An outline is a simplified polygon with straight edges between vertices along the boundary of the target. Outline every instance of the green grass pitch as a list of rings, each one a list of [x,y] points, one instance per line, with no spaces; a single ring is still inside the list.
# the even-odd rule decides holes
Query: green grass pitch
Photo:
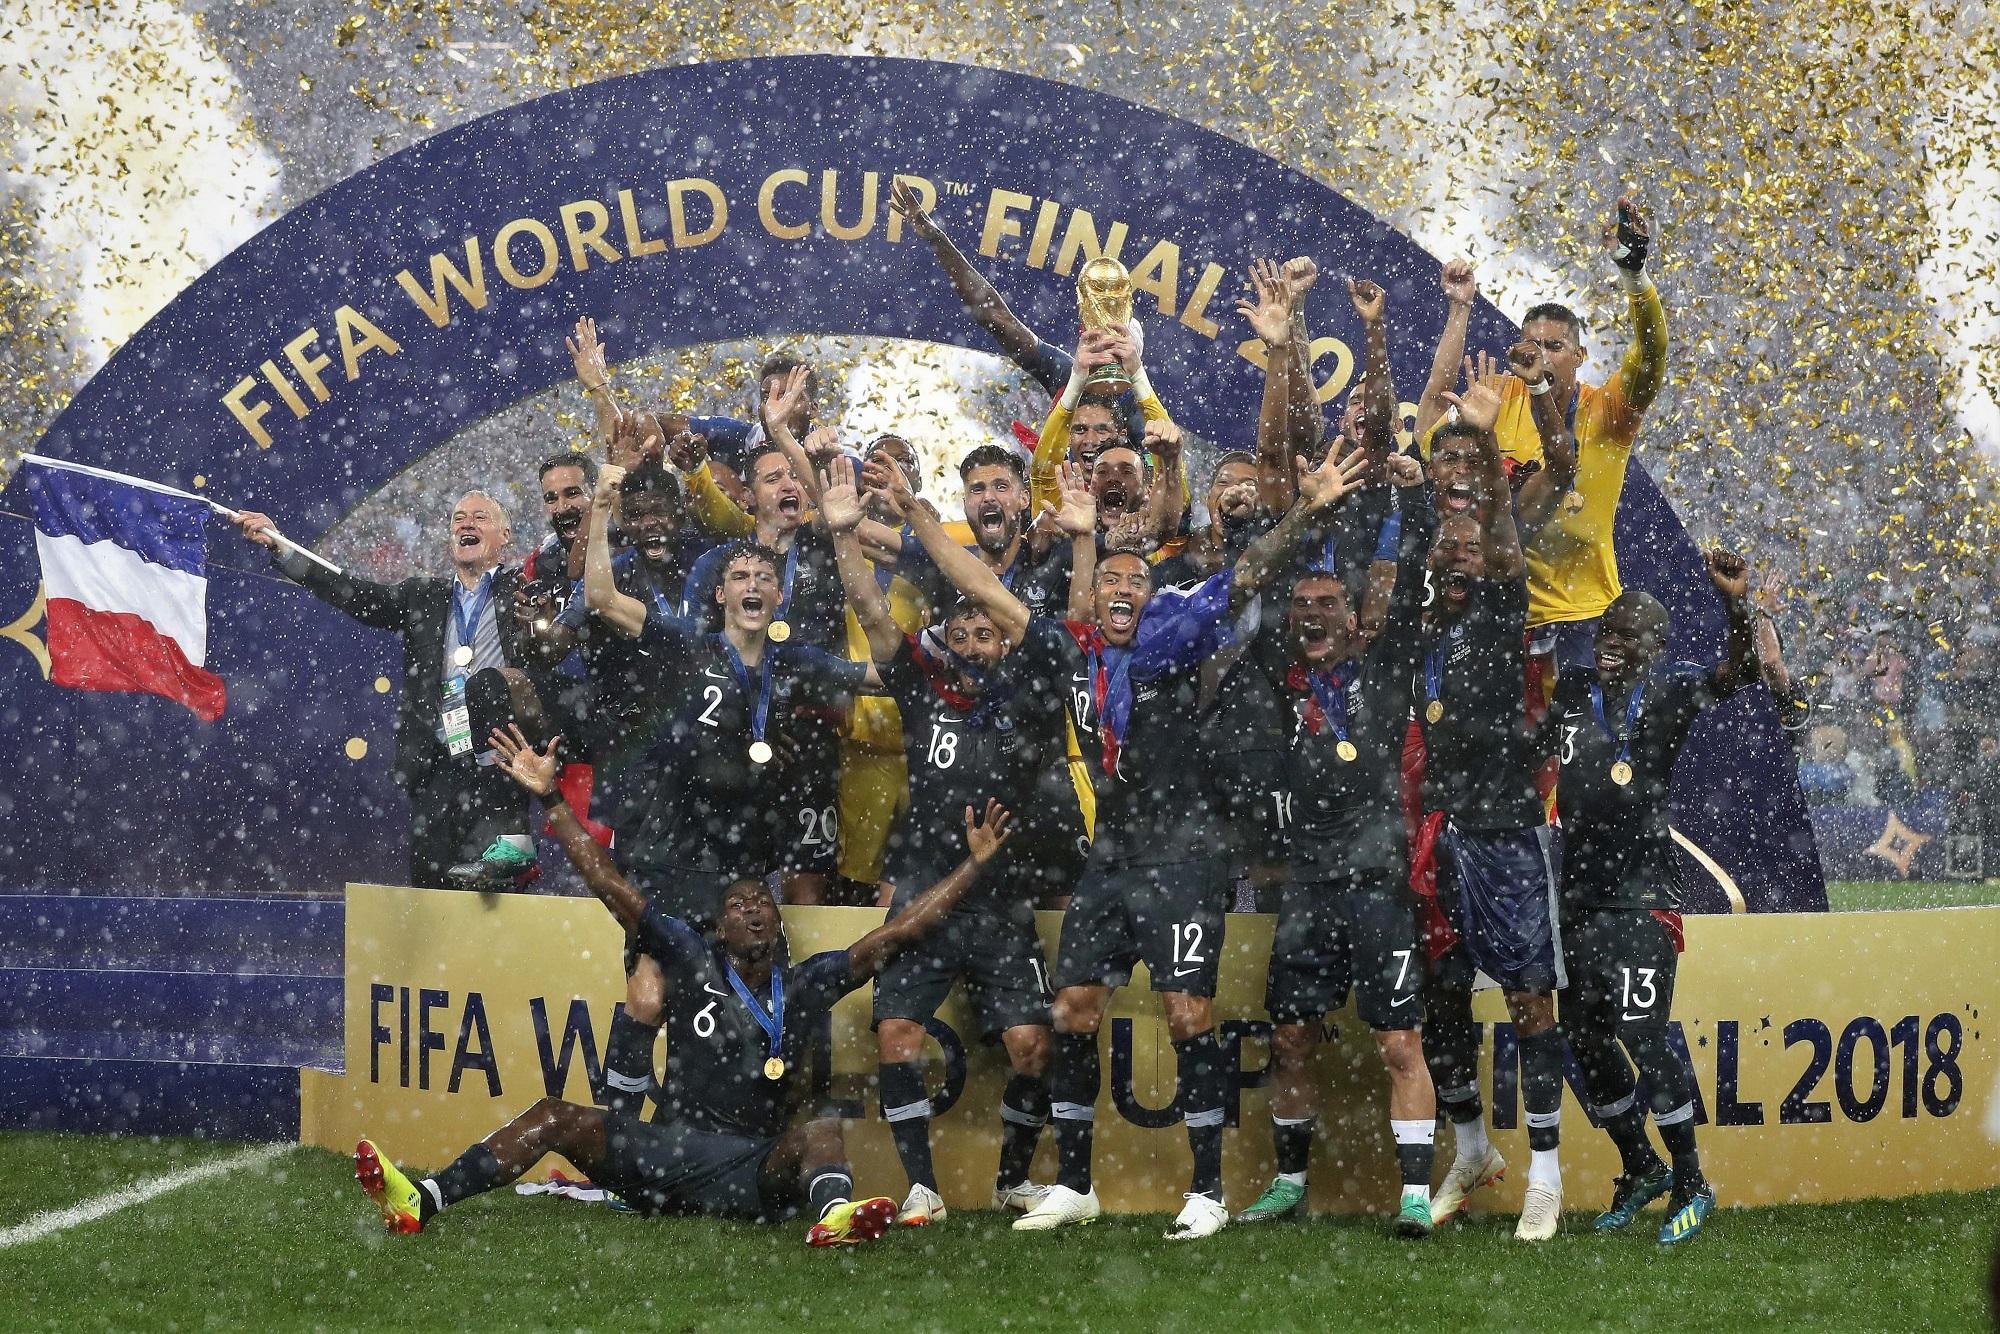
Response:
[[[1512,1241],[1509,1218],[1482,1218],[1415,1245],[1394,1241],[1376,1220],[1342,1218],[1235,1228],[1201,1244],[1163,1241],[1164,1216],[1122,1218],[1051,1236],[1015,1237],[995,1215],[972,1214],[856,1249],[808,1252],[802,1228],[645,1219],[547,1198],[500,1193],[456,1207],[420,1237],[387,1237],[337,1154],[301,1149],[253,1170],[209,1180],[0,1253],[0,1325],[12,1328],[601,1328],[622,1330],[1237,1329],[1974,1329],[1988,1328],[1983,1288],[2000,1218],[2000,1191],[1845,1205],[1723,1210],[1693,1245],[1665,1252],[1655,1244],[1657,1211],[1622,1236],[1591,1236],[1587,1214],[1571,1214],[1557,1242],[1533,1248]],[[114,1188],[232,1152],[235,1146],[12,1133],[0,1139],[0,1231]]]

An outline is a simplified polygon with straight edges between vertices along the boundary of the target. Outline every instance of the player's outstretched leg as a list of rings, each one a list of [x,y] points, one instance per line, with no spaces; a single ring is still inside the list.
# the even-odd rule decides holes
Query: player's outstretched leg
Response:
[[[1434,1224],[1440,1225],[1464,1214],[1470,1194],[1503,1179],[1508,1165],[1488,1138],[1477,1080],[1479,1030],[1471,1016],[1469,991],[1435,978],[1425,997],[1426,1025],[1421,1039],[1438,1100],[1453,1126],[1454,1158],[1432,1199],[1431,1214]],[[1439,967],[1451,966],[1454,958],[1446,958]]]
[[[513,1182],[551,1152],[560,1154],[588,1173],[598,1172],[605,1160],[605,1114],[599,1110],[546,1097],[486,1139],[470,1147],[445,1169],[414,1184],[387,1159],[371,1139],[358,1142],[354,1156],[356,1178],[392,1233],[419,1232],[437,1212],[461,1200]]]
[[[1058,993],[1054,1009],[1055,1027],[1050,1087],[1059,1159],[1058,1180],[1036,1205],[1012,1224],[1016,1231],[1041,1231],[1094,1221],[1102,1211],[1092,1183],[1092,1155],[1095,1106],[1101,1083],[1097,1030],[1111,994],[1107,986],[1088,984],[1065,988]]]
[[[1031,1182],[1030,1171],[1042,1130],[1048,1119],[1050,1102],[1048,1071],[1052,1050],[1052,1034],[1048,1026],[1021,1024],[1003,1030],[1002,1039],[1013,1069],[1003,1093],[1000,1109],[1002,1138],[992,1206],[1024,1213],[1033,1209],[1047,1194],[1049,1187]]]
[[[808,1204],[817,1220],[808,1231],[805,1243],[812,1247],[862,1244],[880,1239],[893,1224],[897,1210],[895,1201],[885,1196],[853,1199],[852,1171],[847,1163],[841,1126],[837,1120],[823,1119],[809,1122],[789,1133],[802,1141],[798,1146],[799,1178],[804,1183]]]

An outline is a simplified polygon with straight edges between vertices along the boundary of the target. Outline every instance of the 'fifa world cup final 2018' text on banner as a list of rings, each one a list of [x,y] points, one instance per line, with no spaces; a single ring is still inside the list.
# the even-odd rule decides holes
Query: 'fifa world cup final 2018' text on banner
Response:
[[[2000,1185],[2000,1153],[1981,1125],[1999,1073],[2000,907],[1902,913],[1691,918],[1676,993],[1675,1039],[1684,1043],[1697,1077],[1704,1163],[1729,1204],[1830,1200]],[[351,886],[347,898],[345,1075],[304,1072],[301,1139],[338,1150],[376,1134],[408,1163],[437,1167],[543,1095],[590,1103],[609,1022],[622,991],[622,933],[594,901]],[[1173,1112],[1175,1061],[1163,1014],[1149,990],[1121,989],[1103,1031],[1105,1084],[1098,1115],[1099,1188],[1108,1209],[1177,1210],[1187,1171],[1187,1148]],[[1349,1011],[1327,1018],[1318,1074],[1328,1091],[1317,1160],[1343,1166],[1313,1175],[1315,1207],[1359,1212],[1393,1198],[1384,1077],[1367,1030]],[[1228,1105],[1227,1180],[1245,1199],[1269,1177],[1268,1020],[1261,1007],[1272,918],[1231,915],[1215,1011],[1237,1072]],[[1002,1054],[979,1046],[957,993],[931,1024],[930,1073],[937,1103],[936,1168],[952,1206],[985,1207],[998,1149],[996,1109],[1006,1072]],[[877,1063],[866,987],[837,1007],[827,1036],[826,1103],[850,1120],[848,1142],[862,1188],[899,1194],[903,1177],[871,1086]],[[1482,1015],[1494,1031],[1482,1079],[1502,1150],[1526,1158],[1512,1035],[1489,992]],[[1573,1083],[1563,1153],[1573,1195],[1590,1202],[1618,1170],[1608,1139],[1588,1127]],[[846,945],[881,919],[868,909],[790,908],[784,911],[792,956]],[[1493,1205],[1515,1208],[1520,1185],[1510,1180]],[[1052,945],[1059,917],[1043,914],[1043,939]],[[1037,1175],[1048,1180],[1052,1142]]]
[[[1446,314],[1437,260],[1338,192],[1238,143],[1152,110],[1058,81],[929,61],[801,56],[673,66],[553,94],[458,125],[378,162],[294,209],[202,276],[117,351],[36,445],[38,454],[150,477],[269,513],[288,537],[312,543],[392,478],[474,423],[573,377],[563,338],[580,315],[596,318],[621,361],[719,340],[812,333],[896,337],[995,351],[888,198],[897,177],[911,182],[1029,326],[1061,344],[1075,337],[1078,266],[1103,253],[1130,266],[1148,366],[1182,423],[1219,446],[1252,440],[1261,390],[1260,349],[1230,307],[1252,257],[1312,255],[1324,272],[1371,276],[1388,290],[1390,359],[1405,394],[1422,384]],[[405,875],[388,745],[397,702],[372,684],[397,677],[394,641],[358,633],[336,612],[278,581],[229,575],[209,588],[209,670],[226,680],[237,708],[210,725],[143,697],[84,695],[49,685],[32,634],[37,567],[28,525],[0,526],[0,692],[40,725],[0,730],[1,883],[21,887],[138,885],[230,892]],[[1698,907],[1824,908],[1824,891],[1791,755],[1761,690],[1705,717],[1676,768],[1675,823],[1692,847],[1684,868]],[[1711,661],[1722,650],[1723,620],[1693,544],[1642,466],[1624,480],[1614,532],[1624,584],[1657,594],[1674,614],[1673,657]],[[1322,403],[1352,383],[1362,336],[1345,300],[1320,305],[1312,361]],[[1473,312],[1469,346],[1499,351],[1517,336],[1506,316],[1483,300]],[[74,817],[82,805],[117,812],[117,839]],[[953,461],[982,439],[917,440]],[[259,558],[229,538],[217,568]],[[161,785],[197,756],[201,782]],[[48,745],[66,734],[92,739],[88,748]]]

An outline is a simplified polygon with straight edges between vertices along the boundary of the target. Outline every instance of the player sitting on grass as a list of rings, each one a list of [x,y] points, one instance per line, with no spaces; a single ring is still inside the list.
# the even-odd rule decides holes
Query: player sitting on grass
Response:
[[[356,1146],[355,1175],[393,1233],[419,1232],[441,1208],[516,1180],[549,1153],[560,1154],[642,1213],[696,1214],[765,1220],[784,1219],[808,1203],[818,1220],[806,1236],[810,1246],[877,1240],[892,1223],[898,1206],[887,1197],[853,1200],[839,1120],[815,1119],[785,1128],[809,1092],[797,1074],[815,1029],[838,999],[872,980],[890,960],[944,922],[1010,833],[1011,816],[992,800],[980,821],[969,806],[964,815],[969,857],[904,911],[845,950],[822,952],[794,965],[782,961],[783,929],[777,905],[762,882],[739,879],[723,891],[712,939],[652,906],[618,873],[607,852],[585,832],[555,786],[555,742],[538,752],[513,728],[492,738],[513,779],[541,799],[556,833],[589,888],[667,971],[669,1062],[659,1122],[546,1097],[440,1172],[413,1184],[366,1138]]]

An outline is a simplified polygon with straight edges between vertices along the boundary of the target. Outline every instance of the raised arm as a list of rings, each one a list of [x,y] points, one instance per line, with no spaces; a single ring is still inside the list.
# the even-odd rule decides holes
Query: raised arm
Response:
[[[1649,226],[1643,212],[1629,198],[1619,198],[1615,220],[1605,228],[1605,240],[1611,248],[1622,285],[1628,296],[1633,344],[1626,351],[1617,382],[1626,408],[1636,417],[1650,406],[1665,378],[1668,347],[1663,305],[1656,288],[1642,271],[1650,246]]]
[[[266,513],[245,510],[236,513],[235,522],[245,539],[271,550],[274,562],[286,576],[326,602],[365,625],[381,630],[398,631],[403,627],[407,606],[405,584],[386,585],[329,570],[293,551],[281,548],[276,541],[277,525]]]
[[[1443,416],[1445,405],[1441,396],[1452,388],[1465,348],[1471,310],[1477,295],[1477,288],[1471,264],[1462,258],[1446,263],[1441,272],[1440,283],[1448,302],[1447,320],[1439,341],[1425,386],[1418,402],[1415,426],[1416,438],[1421,441]]]
[[[1294,474],[1291,461],[1295,454],[1292,391],[1296,359],[1293,354],[1294,323],[1288,285],[1273,264],[1260,258],[1251,264],[1251,282],[1256,301],[1238,300],[1237,309],[1266,348],[1265,377],[1257,428],[1258,497],[1260,506],[1272,513],[1285,513],[1295,498]]]
[[[939,519],[914,496],[895,461],[879,453],[868,467],[868,482],[903,519],[944,577],[991,618],[996,628],[1009,643],[1020,644],[1028,624],[1029,610],[977,556],[959,545],[948,535]]]
[[[1059,531],[1067,535],[1071,544],[1071,571],[1066,613],[1069,620],[1086,621],[1091,619],[1094,604],[1093,591],[1097,553],[1096,515],[1095,499],[1080,465],[1064,463],[1058,472],[1063,503],[1060,510],[1049,513]]]
[[[1524,563],[1518,529],[1514,518],[1512,498],[1493,429],[1502,402],[1498,384],[1504,378],[1495,367],[1491,354],[1481,353],[1477,359],[1467,358],[1463,366],[1468,388],[1462,395],[1448,392],[1441,396],[1444,403],[1459,410],[1460,420],[1477,431],[1482,492],[1480,513],[1486,577],[1495,580],[1511,580],[1522,576]]]
[[[1570,431],[1565,412],[1552,392],[1543,349],[1534,341],[1523,339],[1508,350],[1509,369],[1527,385],[1531,410],[1543,448],[1543,466],[1525,481],[1516,499],[1516,515],[1523,545],[1531,544],[1536,534],[1555,514],[1561,499],[1574,489],[1577,457],[1575,440]]]
[[[862,937],[848,950],[851,976],[857,979],[873,978],[902,951],[918,943],[939,926],[957,906],[996,852],[1012,836],[1012,817],[995,799],[988,799],[983,822],[976,818],[973,807],[965,807],[964,816],[969,856],[944,879],[923,892],[900,913]]]
[[[1111,333],[1107,330],[1092,329],[1083,331],[1073,359],[1070,379],[1053,403],[1041,430],[1030,464],[1030,500],[1038,513],[1045,506],[1060,504],[1058,468],[1068,457],[1071,420],[1092,369],[1115,359],[1110,349]]]
[[[911,226],[914,233],[925,242],[949,278],[964,308],[995,340],[1008,357],[1018,365],[1026,366],[1039,345],[1039,338],[1013,314],[992,284],[965,258],[945,232],[936,223],[911,186],[900,178],[892,184],[891,205]]]
[[[589,890],[607,907],[622,926],[632,928],[642,919],[646,906],[644,897],[623,878],[609,852],[584,829],[556,786],[558,738],[551,739],[541,751],[531,746],[516,723],[491,733],[491,743],[507,773],[526,790],[540,799],[551,828]]]
[[[827,487],[822,491],[820,513],[831,537],[841,581],[848,602],[867,638],[871,658],[877,663],[888,663],[904,640],[873,567],[862,550],[857,531],[862,521],[862,503],[856,485],[853,461],[841,455],[831,461]]]
[[[1294,563],[1304,534],[1319,518],[1360,486],[1370,464],[1366,452],[1358,449],[1337,460],[1329,454],[1315,470],[1300,470],[1300,500],[1271,530],[1252,542],[1237,561],[1231,593],[1232,612],[1239,610],[1266,585]]]
[[[1369,452],[1371,463],[1379,465],[1394,449],[1394,427],[1397,398],[1386,340],[1386,292],[1371,280],[1348,277],[1346,284],[1349,296],[1364,331],[1364,413],[1361,424],[1362,444]]]
[[[1312,369],[1311,338],[1305,319],[1305,297],[1320,275],[1315,262],[1308,257],[1298,257],[1286,262],[1282,269],[1286,284],[1291,313],[1291,343],[1292,365],[1289,377],[1289,416],[1292,453],[1311,456],[1318,446],[1324,421],[1317,395]],[[1289,467],[1284,477],[1289,488],[1295,481],[1295,474]],[[1289,498],[1284,506],[1271,508],[1272,513],[1280,513],[1291,504]],[[1295,498],[1295,488],[1287,492],[1288,497]]]
[[[616,588],[609,534],[611,515],[625,471],[616,465],[605,465],[601,470],[592,501],[585,558],[584,587],[586,608],[624,637],[636,638],[643,632],[647,611],[646,604]]]
[[[1754,684],[1760,677],[1755,630],[1748,598],[1748,565],[1740,555],[1718,547],[1706,552],[1706,564],[1709,577],[1723,603],[1728,623],[1728,634],[1724,658],[1715,669],[1714,680],[1717,694],[1728,695]]]
[[[604,347],[598,340],[594,320],[588,316],[577,319],[573,335],[564,341],[572,357],[577,380],[586,393],[593,407],[596,437],[609,442],[613,437],[615,428],[623,416],[610,389],[610,375]]]
[[[1167,418],[1146,421],[1144,443],[1153,460],[1153,475],[1145,505],[1150,545],[1156,548],[1173,539],[1179,530],[1187,502],[1182,429]]]

